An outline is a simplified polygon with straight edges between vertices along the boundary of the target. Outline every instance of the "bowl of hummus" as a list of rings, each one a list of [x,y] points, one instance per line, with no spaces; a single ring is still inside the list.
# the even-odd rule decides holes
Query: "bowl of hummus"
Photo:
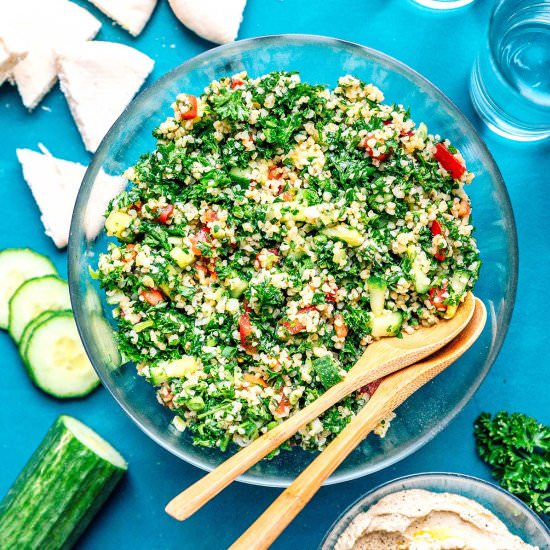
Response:
[[[375,488],[350,506],[333,525],[320,546],[321,550],[536,550],[550,548],[550,532],[541,519],[517,498],[497,486],[477,478],[458,474],[428,473],[402,477]]]

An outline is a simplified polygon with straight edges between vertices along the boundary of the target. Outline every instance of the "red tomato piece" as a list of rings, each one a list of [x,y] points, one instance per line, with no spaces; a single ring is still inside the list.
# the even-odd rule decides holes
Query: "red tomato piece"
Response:
[[[343,338],[347,337],[348,333],[348,328],[345,323],[344,318],[341,314],[334,315],[334,328],[337,338]]]
[[[202,252],[198,245],[201,243],[209,243],[211,239],[210,238],[210,231],[208,227],[202,227],[198,233],[190,237],[191,245],[191,249],[193,253],[197,256],[201,256]]]
[[[435,255],[434,253],[434,258],[438,260],[438,261],[442,261],[446,259],[446,254],[444,249],[439,249],[437,253]]]
[[[447,285],[445,284],[441,287],[432,287],[429,291],[429,299],[430,301],[438,311],[446,311],[447,307],[444,303],[448,296],[447,289]]]
[[[288,407],[290,407],[290,403],[287,398],[284,394],[281,394],[281,399],[277,408],[275,411],[276,414],[281,415],[285,413]]]
[[[434,220],[431,225],[430,228],[431,232],[434,236],[442,233],[442,229],[440,223],[436,220]]]
[[[240,316],[239,321],[239,331],[241,344],[245,349],[248,346],[247,341],[248,337],[252,334],[252,327],[249,313],[245,312]]]
[[[244,84],[244,81],[241,79],[237,77],[233,77],[232,80],[231,84],[231,88],[234,89]]]
[[[458,179],[465,173],[466,169],[453,155],[445,146],[443,143],[437,143],[436,146],[436,150],[434,154],[434,157],[446,171],[450,174],[453,179]]]
[[[157,220],[160,223],[167,224],[169,217],[173,214],[174,208],[173,204],[168,204],[161,212]]]
[[[197,99],[194,95],[187,94],[187,98],[191,106],[187,112],[181,113],[181,118],[184,120],[191,120],[196,118],[198,114],[198,104]]]
[[[140,294],[146,302],[152,306],[156,306],[159,303],[164,301],[164,297],[162,293],[157,289],[152,289],[150,290],[141,290]]]

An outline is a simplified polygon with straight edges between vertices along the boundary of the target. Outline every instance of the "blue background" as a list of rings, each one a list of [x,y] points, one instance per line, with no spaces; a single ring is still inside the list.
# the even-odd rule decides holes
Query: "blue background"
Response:
[[[550,276],[549,189],[550,143],[520,144],[506,141],[486,131],[473,113],[467,91],[469,71],[475,55],[481,47],[493,1],[479,0],[467,8],[441,13],[426,9],[406,0],[249,0],[239,38],[278,33],[307,33],[327,35],[358,42],[380,50],[408,64],[440,87],[480,129],[504,176],[511,197],[518,228],[520,259],[518,295],[510,330],[502,350],[489,375],[471,402],[447,429],[417,453],[385,471],[358,480],[322,489],[276,543],[273,548],[315,548],[334,519],[356,498],[378,484],[401,475],[425,471],[454,471],[490,479],[489,472],[475,454],[471,423],[481,411],[515,410],[536,416],[542,422],[550,424],[548,368],[549,340],[545,321],[550,302],[547,287]],[[0,494],[4,494],[55,418],[61,413],[71,414],[91,425],[118,448],[130,463],[129,474],[82,538],[78,548],[218,549],[228,547],[279,494],[278,490],[235,483],[183,524],[164,515],[164,505],[174,494],[199,478],[203,472],[177,459],[148,439],[127,417],[103,388],[81,401],[59,402],[34,389],[24,372],[15,348],[6,333],[0,336],[1,377],[0,392]],[[23,179],[15,154],[15,147],[34,148],[41,141],[56,156],[85,163],[89,162],[64,98],[57,87],[31,115],[24,110],[14,89],[6,85],[0,91],[0,202],[3,212],[0,224],[0,247],[30,246],[52,257],[62,274],[66,275],[66,253],[58,251],[44,234],[35,205]],[[161,1],[141,37],[135,40],[86,2],[78,0],[104,23],[97,38],[131,44],[157,61],[149,83],[180,63],[213,46],[184,28],[173,16],[165,0]]]

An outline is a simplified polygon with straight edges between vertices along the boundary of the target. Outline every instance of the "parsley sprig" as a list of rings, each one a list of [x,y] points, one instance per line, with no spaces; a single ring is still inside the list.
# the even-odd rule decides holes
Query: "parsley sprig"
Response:
[[[533,418],[521,413],[498,412],[493,418],[489,413],[482,413],[477,419],[474,425],[474,433],[479,455],[492,469],[493,475],[503,488],[516,495],[539,514],[550,514],[550,427],[543,425]]]

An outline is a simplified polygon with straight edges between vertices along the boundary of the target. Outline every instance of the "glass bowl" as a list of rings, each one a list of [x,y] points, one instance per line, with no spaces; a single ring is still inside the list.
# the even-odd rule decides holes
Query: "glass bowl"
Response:
[[[216,450],[193,446],[189,434],[177,432],[171,425],[172,413],[157,403],[153,388],[136,373],[133,364],[119,365],[113,334],[111,310],[88,268],[97,266],[98,255],[107,248],[107,238],[103,232],[96,235],[106,201],[112,194],[112,180],[104,174],[118,176],[143,153],[154,149],[155,143],[150,132],[170,114],[170,105],[177,94],[184,91],[198,95],[211,80],[245,70],[254,77],[275,70],[298,70],[304,81],[334,86],[339,76],[350,73],[381,88],[388,102],[398,102],[411,107],[414,120],[426,122],[430,131],[449,138],[461,152],[476,177],[469,189],[479,245],[484,263],[475,293],[485,302],[489,312],[488,325],[478,341],[462,359],[414,395],[402,406],[385,439],[370,436],[356,449],[326,483],[342,482],[385,468],[415,451],[442,430],[470,399],[484,378],[498,353],[507,330],[514,302],[517,274],[517,240],[512,210],[502,178],[489,152],[471,125],[454,104],[427,80],[403,64],[379,52],[356,44],[318,36],[285,35],[251,39],[212,49],[172,70],[139,95],[124,112],[103,140],[85,176],[74,210],[69,247],[69,277],[72,301],[76,319],[85,348],[103,383],[122,407],[144,432],[175,455],[205,470],[211,470],[228,456]],[[268,461],[262,461],[241,477],[241,481],[270,486],[287,486],[312,458],[312,454],[295,449]]]
[[[455,493],[474,500],[478,502],[496,515],[499,519],[505,523],[510,532],[522,538],[525,542],[538,547],[542,550],[550,547],[550,532],[540,517],[515,496],[501,488],[489,482],[473,477],[460,474],[448,473],[421,473],[398,478],[376,487],[360,498],[344,511],[331,527],[320,545],[318,550],[331,550],[353,519],[360,513],[365,512],[378,501],[389,494],[404,490],[421,489],[437,492],[446,492]]]

